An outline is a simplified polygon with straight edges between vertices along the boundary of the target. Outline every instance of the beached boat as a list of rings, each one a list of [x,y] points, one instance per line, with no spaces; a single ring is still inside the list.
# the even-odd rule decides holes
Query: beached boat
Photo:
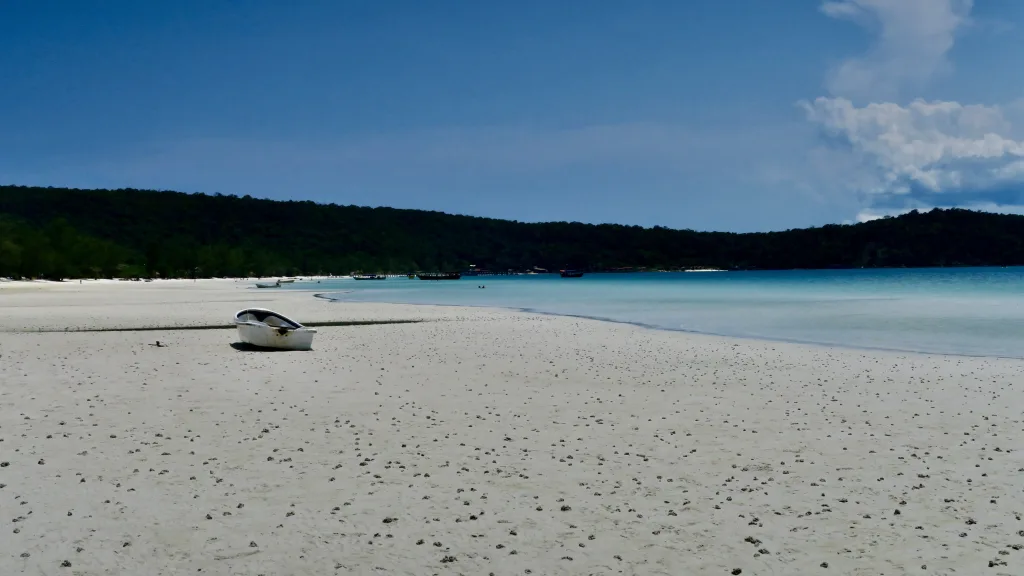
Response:
[[[421,280],[457,280],[461,278],[461,274],[456,272],[457,273],[422,273],[416,275]]]
[[[294,283],[296,279],[294,278],[289,278],[285,279],[281,279],[277,281],[282,284],[289,283]]]
[[[368,275],[354,275],[351,277],[355,280],[384,280],[388,278],[384,275],[374,274]]]
[[[561,270],[560,273],[561,277],[566,278],[579,278],[583,277],[584,273],[580,271],[572,270]]]
[[[255,283],[256,288],[277,288],[281,286],[280,280],[272,283]]]
[[[270,310],[257,308],[251,308],[238,311],[234,319],[240,339],[243,343],[258,347],[291,350],[310,350],[316,329],[306,327],[277,313]]]

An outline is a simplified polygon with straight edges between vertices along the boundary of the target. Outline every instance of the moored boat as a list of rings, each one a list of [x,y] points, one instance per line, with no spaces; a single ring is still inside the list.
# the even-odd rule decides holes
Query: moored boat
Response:
[[[267,309],[251,308],[238,311],[235,315],[234,321],[237,327],[240,340],[246,344],[262,348],[266,348],[290,350],[310,350],[313,338],[317,331],[313,328],[309,328],[282,315]]]
[[[255,283],[256,288],[277,288],[281,286],[280,280],[272,283]]]
[[[583,277],[584,273],[580,271],[572,270],[561,270],[560,273],[561,277],[566,278],[579,278]]]
[[[384,280],[387,278],[385,275],[373,274],[368,275],[354,275],[351,277],[355,280]]]

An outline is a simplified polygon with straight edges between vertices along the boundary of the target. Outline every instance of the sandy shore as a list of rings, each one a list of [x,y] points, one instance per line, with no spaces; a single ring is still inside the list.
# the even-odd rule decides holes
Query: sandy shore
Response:
[[[1024,574],[1024,385],[1024,362],[872,352],[706,337],[590,321],[476,309],[329,303],[302,292],[254,291],[243,281],[5,285],[0,295],[0,574],[536,574],[793,575],[814,574]],[[250,304],[273,308],[302,321],[421,319],[419,324],[322,327],[310,353],[265,353],[236,350],[234,330],[178,330],[135,332],[31,332],[37,330],[222,324]]]

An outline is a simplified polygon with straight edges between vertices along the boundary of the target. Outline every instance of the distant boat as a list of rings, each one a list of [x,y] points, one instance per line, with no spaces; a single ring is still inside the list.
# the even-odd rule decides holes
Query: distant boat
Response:
[[[421,273],[416,276],[421,280],[457,280],[461,278],[461,274],[456,272],[452,273]]]
[[[416,275],[414,274],[409,274],[407,275],[408,279],[415,279],[416,277]]]
[[[234,320],[238,330],[239,337],[243,343],[263,348],[267,348],[291,350],[310,350],[313,338],[317,331],[313,328],[308,328],[275,312],[266,309],[256,308],[242,310],[236,313]]]
[[[256,288],[279,288],[281,285],[280,280],[272,283],[255,283]]]
[[[353,280],[384,280],[388,278],[384,275],[374,274],[369,275],[353,275]]]
[[[566,278],[579,278],[583,277],[584,273],[580,271],[572,270],[561,270],[560,273],[561,277]]]
[[[277,281],[282,284],[289,283],[294,283],[296,279],[292,278],[287,278],[289,279],[281,279]]]

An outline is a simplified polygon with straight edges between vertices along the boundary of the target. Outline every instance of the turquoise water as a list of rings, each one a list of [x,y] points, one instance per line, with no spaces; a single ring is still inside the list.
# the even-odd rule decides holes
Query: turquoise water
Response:
[[[722,335],[869,348],[986,356],[1024,357],[1024,268],[951,268],[942,269],[902,269],[683,273],[589,274],[580,279],[562,279],[558,275],[466,277],[458,281],[431,282],[398,278],[379,281],[332,280],[311,286],[331,299],[342,301],[503,307],[543,313],[577,316],[637,324],[658,328]],[[310,284],[297,284],[287,289],[311,289]]]

